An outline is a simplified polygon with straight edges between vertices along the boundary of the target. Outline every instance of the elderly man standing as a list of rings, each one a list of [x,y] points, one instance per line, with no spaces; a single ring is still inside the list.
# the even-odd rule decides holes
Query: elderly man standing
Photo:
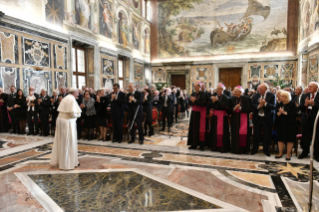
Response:
[[[47,94],[47,90],[46,89],[42,89],[41,92],[41,96],[37,99],[40,110],[39,115],[40,113],[40,117],[42,128],[42,132],[41,136],[48,136],[49,134],[49,118],[51,106],[51,102],[50,98]]]
[[[78,156],[76,124],[76,119],[81,116],[81,110],[76,100],[78,96],[79,92],[76,88],[71,88],[68,95],[64,98],[62,100],[59,106],[58,110],[59,114],[57,119],[55,136],[52,150],[52,154],[50,164],[53,166],[58,165],[60,169],[68,170],[73,169],[77,166],[79,166]]]
[[[297,157],[300,159],[307,158],[310,148],[311,139],[313,134],[314,123],[319,107],[319,102],[318,87],[318,83],[316,82],[310,82],[308,88],[309,93],[303,95],[299,108],[302,112],[305,112],[306,116],[302,117],[301,121],[303,134],[301,142],[301,148],[303,149],[302,154]],[[319,138],[318,133],[316,136],[314,149],[315,148],[314,154],[314,158],[318,161],[319,161],[319,151],[318,153],[319,147]],[[318,131],[318,126],[317,128],[317,133]]]
[[[206,113],[208,100],[207,102],[207,96],[204,92],[200,90],[201,86],[199,82],[198,82],[194,84],[194,88],[195,90],[190,97],[190,105],[192,105],[192,110],[189,127],[188,141],[188,145],[192,145],[188,148],[191,149],[195,149],[199,146],[201,151],[204,151],[204,147],[206,146],[205,142],[206,126]]]
[[[254,132],[253,141],[254,142],[253,147],[251,154],[252,155],[256,154],[258,150],[260,141],[261,137],[263,141],[263,151],[266,156],[270,156],[269,149],[269,144],[271,139],[272,131],[272,126],[274,122],[275,116],[276,103],[276,99],[274,94],[268,91],[268,84],[263,83],[258,86],[259,93],[254,94],[252,99],[253,115],[253,128]]]

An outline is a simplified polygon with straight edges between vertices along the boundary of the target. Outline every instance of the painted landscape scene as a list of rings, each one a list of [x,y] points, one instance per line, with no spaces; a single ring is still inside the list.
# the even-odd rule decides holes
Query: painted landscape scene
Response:
[[[287,26],[287,14],[288,4],[287,0],[189,0],[172,0],[158,3],[158,56],[162,58],[173,57],[198,56],[204,56],[224,54],[230,54],[271,51],[282,51],[286,50]]]

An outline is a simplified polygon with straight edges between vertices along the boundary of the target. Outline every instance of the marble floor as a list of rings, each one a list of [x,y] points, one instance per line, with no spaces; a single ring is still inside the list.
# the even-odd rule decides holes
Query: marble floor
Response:
[[[176,132],[171,134],[164,133],[146,138],[144,145],[123,143],[78,140],[79,159],[81,166],[72,171],[64,171],[51,167],[49,163],[51,152],[53,137],[31,137],[6,134],[0,134],[2,148],[0,152],[0,211],[55,211],[138,211],[270,211],[309,211],[308,201],[309,189],[309,159],[298,160],[294,154],[289,164],[284,159],[274,159],[275,153],[270,158],[261,153],[254,155],[239,155],[206,151],[187,150],[184,125],[175,126]],[[310,211],[319,211],[319,176],[318,172],[319,164],[314,161],[313,206]]]

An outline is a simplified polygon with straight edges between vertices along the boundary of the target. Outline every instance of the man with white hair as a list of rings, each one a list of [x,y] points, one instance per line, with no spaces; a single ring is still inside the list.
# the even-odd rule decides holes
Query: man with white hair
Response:
[[[266,156],[270,156],[269,150],[269,146],[271,139],[272,131],[272,127],[274,122],[275,116],[276,103],[276,99],[274,93],[268,92],[268,84],[263,83],[258,86],[258,92],[254,95],[252,99],[253,115],[253,129],[254,133],[253,140],[254,144],[251,152],[252,156],[258,152],[259,144],[262,137],[263,144],[263,151]]]
[[[68,95],[66,91],[66,88],[65,87],[61,87],[60,90],[60,92],[59,97],[60,95],[63,99],[66,95]]]
[[[41,91],[41,95],[38,100],[39,109],[39,113],[42,127],[42,134],[39,136],[45,136],[45,137],[49,135],[49,119],[51,103],[50,97],[47,95],[47,91],[46,89],[42,89]]]
[[[244,94],[244,89],[240,86],[236,86],[234,89],[234,94],[230,101],[230,106],[229,104],[231,116],[231,152],[237,154],[244,154],[249,153],[250,149],[250,138],[249,117],[249,113],[252,111],[250,97],[245,95]]]
[[[162,107],[160,100],[159,91],[157,90],[154,91],[153,102],[153,107],[156,107],[158,111],[160,111]]]
[[[163,91],[160,98],[160,101],[162,105],[162,130],[160,131],[165,131],[166,123],[166,119],[168,123],[168,131],[169,133],[170,129],[173,120],[172,120],[174,108],[174,96],[172,93],[170,88],[167,88],[163,90]]]
[[[209,134],[209,139],[207,139],[207,146],[213,151],[225,152],[229,152],[230,148],[230,140],[229,127],[228,116],[227,112],[229,108],[228,100],[229,100],[228,96],[224,95],[223,93],[225,89],[225,87],[223,84],[219,83],[216,90],[216,94],[215,92],[210,99],[209,103],[209,107],[213,109],[213,113],[211,119],[211,124]]]
[[[306,113],[306,115],[304,119],[303,116],[301,120],[302,128],[302,139],[300,144],[302,149],[303,149],[302,154],[298,156],[299,160],[307,157],[310,149],[310,145],[312,138],[315,119],[319,109],[319,102],[318,87],[318,83],[316,82],[310,82],[308,86],[308,89],[309,93],[305,94],[301,100],[300,106],[299,108],[301,111]],[[315,140],[314,151],[314,157],[318,162],[319,160],[319,137],[318,132],[319,134],[318,127],[316,128],[317,132]]]
[[[64,98],[62,100],[58,108],[59,115],[57,119],[55,136],[53,145],[51,158],[50,163],[53,166],[59,166],[59,169],[67,170],[71,170],[80,165],[78,159],[77,136],[76,123],[76,119],[81,116],[81,110],[76,100],[78,96],[79,92],[76,88],[71,88],[68,95]]]
[[[190,96],[190,105],[192,105],[192,110],[189,127],[188,142],[187,144],[190,145],[189,149],[195,149],[199,146],[201,151],[204,151],[206,138],[205,139],[206,133],[206,114],[207,100],[207,96],[204,92],[200,90],[201,88],[201,83],[197,81],[194,85],[195,92]]]

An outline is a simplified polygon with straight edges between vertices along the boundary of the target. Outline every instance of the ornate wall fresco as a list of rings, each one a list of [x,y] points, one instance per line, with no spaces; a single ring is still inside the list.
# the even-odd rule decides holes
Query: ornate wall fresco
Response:
[[[134,63],[134,81],[138,89],[139,88],[143,88],[144,82],[144,65],[138,63]]]
[[[114,56],[109,55],[102,53],[101,54],[101,78],[100,80],[101,84],[101,88],[107,88],[110,90],[114,89],[113,88],[113,84],[115,83],[117,75],[117,58]]]
[[[300,16],[300,21],[299,28],[300,26],[299,33],[299,40],[301,41],[306,38],[310,36],[316,31],[319,29],[319,0],[300,0],[300,12],[299,10]]]
[[[54,72],[55,82],[55,89],[60,89],[62,87],[68,87],[68,74],[64,72]]]
[[[169,57],[190,56],[197,56],[223,54],[248,53],[270,51],[282,51],[287,49],[286,45],[287,41],[287,20],[288,0],[283,0],[279,1],[275,0],[253,0],[255,1],[239,0],[235,1],[231,0],[212,1],[210,0],[189,0],[179,3],[177,0],[158,2],[158,57],[165,58]]]
[[[46,34],[19,26],[8,24],[7,23],[6,28],[0,28],[1,53],[0,60],[0,87],[3,87],[5,92],[9,92],[10,86],[13,85],[23,90],[25,95],[27,95],[29,87],[33,85],[36,89],[36,92],[40,92],[42,88],[47,89],[50,96],[52,94],[52,90],[60,87],[69,85],[68,73],[69,69],[68,64],[68,38],[62,39],[50,34]],[[17,47],[21,45],[21,49]],[[2,34],[5,37],[1,37]]]
[[[141,4],[141,0],[129,0],[130,2],[131,8],[133,8],[133,9],[137,14],[141,15],[141,11],[142,7]]]
[[[302,61],[302,67],[301,80],[301,84],[302,86],[306,86],[307,85],[307,81],[308,67],[308,61]]]
[[[200,82],[204,84],[208,90],[211,86],[212,88],[213,74],[213,65],[200,65],[198,66],[192,66],[191,69],[191,77],[190,81],[192,85],[191,89],[188,91],[191,92],[194,90],[194,86],[195,82]]]
[[[52,24],[57,25],[61,27],[63,26],[63,22],[65,15],[65,5],[66,1],[62,0],[47,0],[47,4],[45,6],[45,11],[46,21]]]
[[[19,70],[19,68],[5,67],[1,67],[0,65],[0,87],[2,87],[5,93],[10,93],[10,90],[11,86],[20,87]]]
[[[133,19],[132,26],[132,34],[133,48],[137,50],[141,49],[140,48],[141,38],[141,28],[139,20],[135,19]],[[135,0],[131,0],[133,1]]]
[[[36,93],[40,94],[42,89],[46,89],[48,91],[48,95],[52,95],[52,72],[48,71],[36,71],[31,68],[27,68],[23,70],[23,90],[25,91],[25,95],[27,94],[26,91],[28,91],[28,88],[31,86],[35,88],[35,93]]]
[[[318,82],[319,66],[318,67],[319,61],[319,50],[317,50],[312,52],[311,52],[308,57],[308,83],[312,81],[314,81]]]
[[[5,63],[18,64],[19,62],[18,42],[18,36],[13,34],[2,32],[0,30],[0,61]]]
[[[109,38],[112,38],[112,36],[116,36],[115,34],[113,20],[114,22],[114,14],[112,10],[112,3],[108,1],[104,0],[102,2],[101,0],[99,5],[100,11],[99,19],[100,23],[100,34]]]
[[[124,11],[120,11],[118,14],[118,34],[119,34],[118,39],[119,44],[121,44],[124,48],[129,47],[130,47],[130,39],[129,24],[129,20],[127,16]]]
[[[248,75],[247,81],[252,83],[255,88],[258,84],[265,82],[270,86],[273,86],[277,84],[286,85],[290,85],[295,86],[296,81],[297,77],[297,62],[295,61],[285,61],[281,62],[272,62],[252,63],[248,63],[248,72],[247,77]]]

